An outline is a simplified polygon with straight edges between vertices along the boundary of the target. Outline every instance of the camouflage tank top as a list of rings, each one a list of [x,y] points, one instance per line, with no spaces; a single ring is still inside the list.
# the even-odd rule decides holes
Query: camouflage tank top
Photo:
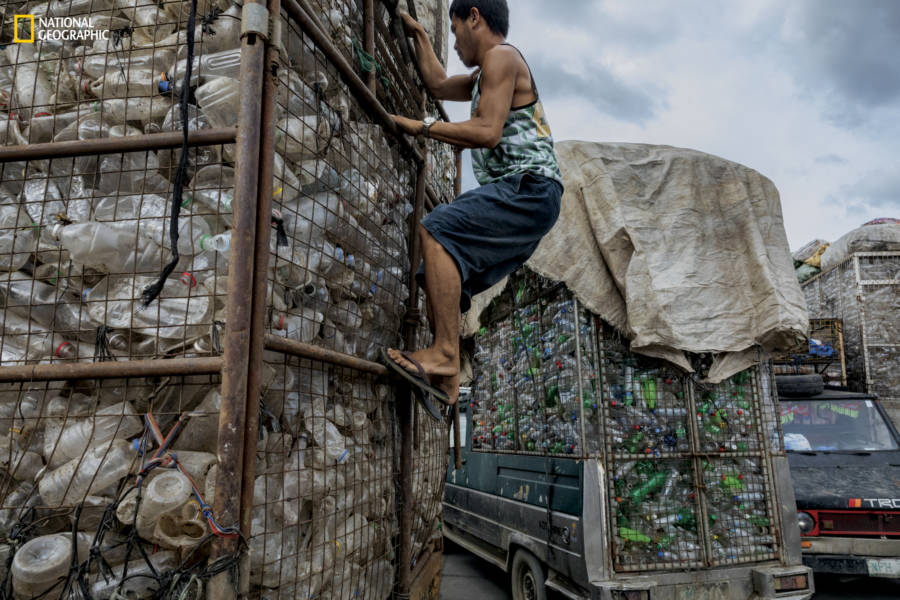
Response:
[[[510,175],[531,172],[563,183],[550,129],[532,76],[532,90],[536,100],[528,105],[512,108],[504,124],[500,143],[492,149],[478,148],[472,150],[473,167],[477,181],[482,185],[497,181]],[[472,98],[471,115],[475,116],[480,98],[480,86],[481,72],[476,77]]]

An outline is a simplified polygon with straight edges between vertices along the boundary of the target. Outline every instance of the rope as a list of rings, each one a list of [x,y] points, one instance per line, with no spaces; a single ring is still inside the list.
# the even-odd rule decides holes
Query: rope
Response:
[[[169,224],[171,260],[163,269],[157,281],[144,289],[142,293],[142,303],[145,308],[151,304],[160,294],[167,280],[176,266],[180,258],[177,245],[179,237],[179,218],[182,202],[183,187],[186,178],[188,163],[189,101],[191,92],[190,85],[194,55],[194,40],[197,5],[197,0],[191,0],[190,11],[187,24],[187,60],[180,101],[182,128],[182,141],[181,152],[175,175],[171,206],[170,224]]]
[[[383,74],[383,70],[381,66],[374,57],[366,52],[360,45],[355,38],[352,41],[353,49],[361,70],[367,74],[375,72],[378,79],[385,91],[391,90],[391,83]]]

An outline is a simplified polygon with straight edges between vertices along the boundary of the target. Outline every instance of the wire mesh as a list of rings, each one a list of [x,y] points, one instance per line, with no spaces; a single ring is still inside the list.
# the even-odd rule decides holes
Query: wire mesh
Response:
[[[387,597],[393,589],[397,530],[396,495],[393,483],[397,476],[395,420],[390,389],[370,376],[362,376],[357,372],[271,353],[266,364],[276,374],[261,403],[264,420],[261,424],[250,541],[251,584],[261,597],[318,598]]]
[[[156,591],[178,594],[185,590],[189,579],[209,577],[207,561],[214,532],[231,536],[235,530],[217,523],[208,503],[215,485],[219,387],[215,376],[137,378],[97,381],[5,384],[0,392],[3,414],[3,461],[5,469],[0,486],[0,536],[11,562],[3,577],[3,593],[17,597],[85,597],[110,597],[114,592],[144,596]]]
[[[517,277],[513,277],[505,292],[492,303],[481,321],[488,324],[476,334],[473,359],[474,381],[472,388],[471,422],[473,430],[473,449],[526,453],[583,456],[583,420],[586,409],[592,426],[596,427],[596,403],[593,398],[596,367],[592,330],[592,317],[585,311],[579,310],[570,293],[555,284],[528,272],[523,272]]]
[[[826,319],[840,319],[843,324],[843,335],[846,359],[847,386],[853,391],[873,393],[882,398],[894,418],[900,417],[900,405],[896,400],[900,395],[900,383],[895,366],[900,355],[900,336],[896,316],[900,306],[900,294],[898,284],[900,276],[900,253],[894,252],[854,254],[835,268],[811,280],[802,286],[811,317]]]
[[[710,355],[691,355],[696,373],[687,374],[663,361],[630,352],[626,338],[579,306],[565,286],[548,281],[524,269],[512,276],[504,291],[481,315],[482,328],[475,337],[473,360],[474,380],[469,408],[473,451],[600,458],[606,465],[613,567],[620,572],[683,569],[766,560],[778,557],[780,550],[774,536],[775,491],[770,474],[770,456],[784,454],[773,389],[773,374],[765,354],[760,354],[760,364],[713,385],[703,379],[711,364]]]

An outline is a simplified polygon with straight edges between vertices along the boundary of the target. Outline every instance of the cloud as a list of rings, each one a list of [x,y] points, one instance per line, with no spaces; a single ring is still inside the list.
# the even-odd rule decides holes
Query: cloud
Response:
[[[642,124],[655,117],[664,103],[664,92],[649,83],[643,86],[629,85],[602,65],[593,65],[584,69],[579,73],[571,73],[560,68],[559,64],[542,54],[531,66],[542,98],[568,98],[578,96],[594,104],[598,110],[618,120]]]
[[[836,165],[847,164],[849,161],[845,158],[836,154],[825,154],[827,155],[816,156],[814,160],[816,164],[827,165]]]
[[[842,207],[848,216],[857,216],[861,210],[869,213],[873,210],[886,212],[882,216],[894,217],[900,214],[900,172],[883,170],[871,171],[851,184],[843,185],[837,193],[830,194],[826,200],[826,204],[836,207]]]
[[[864,125],[872,118],[871,110],[893,105],[900,97],[900,35],[900,3],[895,0],[867,0],[863,2],[847,2],[843,0],[804,0],[792,5],[785,18],[782,35],[787,44],[790,67],[805,90],[824,104],[823,114],[831,122],[841,127],[854,128]]]

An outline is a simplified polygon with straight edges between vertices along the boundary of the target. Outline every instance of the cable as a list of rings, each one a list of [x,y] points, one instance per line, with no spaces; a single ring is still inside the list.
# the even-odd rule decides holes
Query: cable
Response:
[[[182,146],[173,184],[169,230],[170,240],[171,260],[163,269],[157,281],[144,289],[142,293],[142,303],[144,307],[149,306],[160,294],[167,280],[176,267],[180,257],[178,250],[179,228],[179,217],[182,203],[183,187],[185,182],[188,164],[189,101],[191,92],[190,87],[194,56],[194,40],[197,5],[197,0],[191,0],[190,10],[187,25],[187,57],[186,68],[181,93],[180,103],[182,127]]]

